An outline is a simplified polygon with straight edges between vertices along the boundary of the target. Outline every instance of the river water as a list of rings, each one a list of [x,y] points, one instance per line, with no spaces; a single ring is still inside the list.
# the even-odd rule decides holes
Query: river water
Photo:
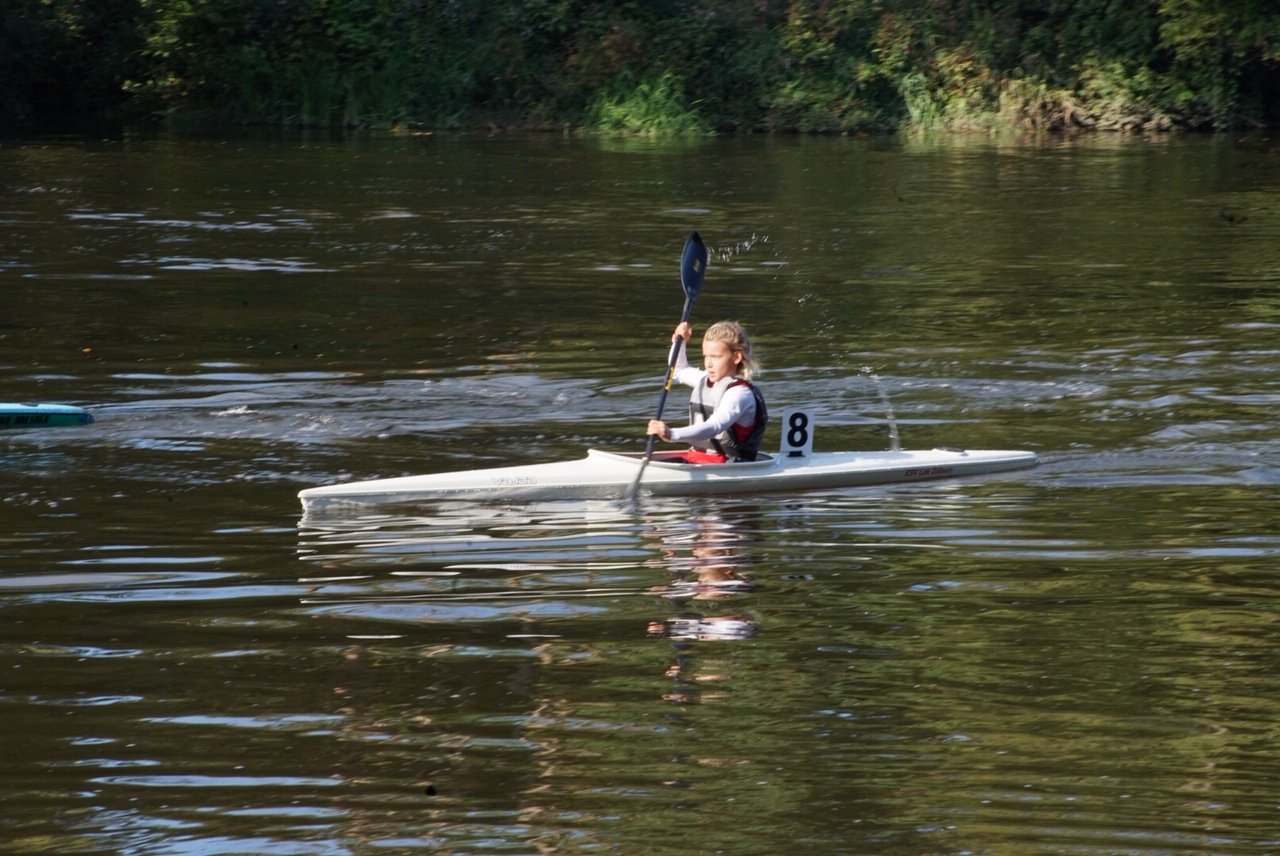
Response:
[[[0,400],[80,403],[97,416],[94,425],[0,433],[0,725],[4,735],[0,851],[61,854],[768,853],[782,846],[817,854],[1280,852],[1280,534],[1275,523],[1280,487],[1280,147],[1267,137],[1128,137],[950,142],[762,136],[678,143],[497,136],[199,138],[124,135],[0,142]],[[691,228],[713,248],[694,327],[733,316],[753,330],[772,410],[803,404],[818,416],[817,450],[886,449],[895,427],[904,447],[1029,448],[1042,457],[1036,470],[893,487],[706,499],[421,506],[303,521],[297,490],[341,480],[574,458],[586,447],[640,448],[680,309],[679,250]]]

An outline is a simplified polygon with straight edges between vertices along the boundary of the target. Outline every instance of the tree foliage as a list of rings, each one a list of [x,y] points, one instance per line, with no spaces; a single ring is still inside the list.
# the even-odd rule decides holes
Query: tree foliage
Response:
[[[645,133],[701,133],[708,129],[779,129],[829,132],[898,129],[1074,128],[1223,128],[1280,122],[1280,7],[1267,0],[899,0],[7,0],[0,12],[0,116],[8,120],[81,112],[296,124],[461,126],[479,123],[589,127]]]

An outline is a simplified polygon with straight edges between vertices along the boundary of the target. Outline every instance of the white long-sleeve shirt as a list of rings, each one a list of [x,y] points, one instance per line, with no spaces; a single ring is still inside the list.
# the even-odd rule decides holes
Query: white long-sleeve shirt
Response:
[[[711,417],[705,421],[678,428],[670,428],[670,440],[680,442],[692,442],[709,440],[726,431],[735,423],[748,427],[754,426],[756,415],[755,397],[747,385],[737,385],[726,390]],[[707,371],[690,366],[687,359],[686,348],[683,342],[678,350],[674,380],[693,389],[706,381]]]

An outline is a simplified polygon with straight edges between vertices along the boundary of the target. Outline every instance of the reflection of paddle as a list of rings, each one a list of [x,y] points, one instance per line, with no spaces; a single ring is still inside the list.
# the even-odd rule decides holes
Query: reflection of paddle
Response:
[[[686,240],[681,263],[681,283],[686,297],[681,318],[681,324],[688,321],[692,305],[701,290],[708,260],[707,250],[696,230]],[[673,379],[680,348],[685,344],[678,339],[673,342],[669,357],[666,381],[662,390],[654,419],[660,421]],[[657,440],[657,436],[649,435],[646,450],[634,480],[627,489],[623,498],[629,501],[635,497],[645,469],[652,456]]]

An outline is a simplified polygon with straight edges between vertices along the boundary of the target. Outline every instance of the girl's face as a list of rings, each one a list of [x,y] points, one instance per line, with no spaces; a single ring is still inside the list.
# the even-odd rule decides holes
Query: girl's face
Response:
[[[734,376],[737,372],[737,368],[742,359],[742,352],[738,350],[733,350],[723,341],[704,339],[702,346],[704,361],[704,367],[707,372],[707,379],[709,383],[713,384],[724,378]]]

